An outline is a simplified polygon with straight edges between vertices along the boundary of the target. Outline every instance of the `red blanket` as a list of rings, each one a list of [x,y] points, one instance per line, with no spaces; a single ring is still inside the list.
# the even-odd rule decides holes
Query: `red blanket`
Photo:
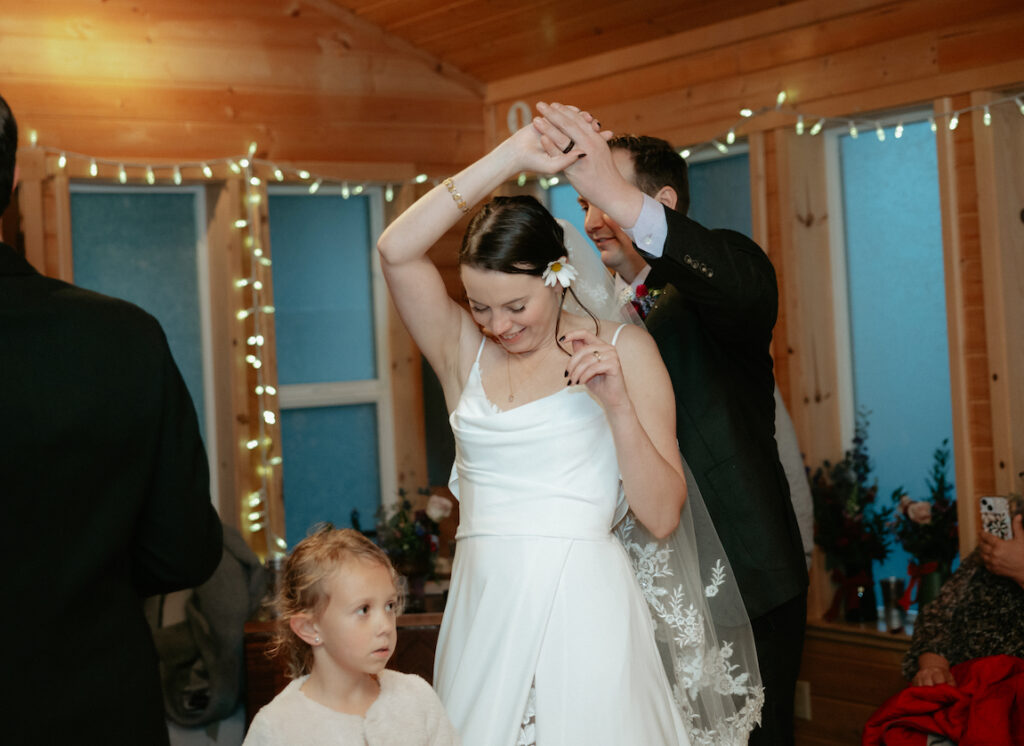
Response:
[[[969,661],[953,667],[952,672],[958,686],[942,685],[921,687],[910,686],[888,700],[872,715],[865,727],[862,742],[863,746],[925,746],[928,734],[943,735],[961,746],[1024,746],[1024,659],[1008,656],[992,656]]]

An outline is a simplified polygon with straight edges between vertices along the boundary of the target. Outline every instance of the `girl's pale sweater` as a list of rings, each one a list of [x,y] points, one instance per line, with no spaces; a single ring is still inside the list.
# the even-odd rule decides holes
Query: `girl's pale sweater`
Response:
[[[295,679],[255,716],[242,746],[458,746],[459,738],[434,690],[422,677],[384,669],[379,675],[380,694],[363,717],[337,712],[311,699],[300,691],[308,676]]]

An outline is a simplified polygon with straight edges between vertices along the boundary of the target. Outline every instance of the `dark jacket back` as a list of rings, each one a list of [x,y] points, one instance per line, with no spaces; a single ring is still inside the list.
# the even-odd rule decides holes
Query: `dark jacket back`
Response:
[[[7,609],[3,622],[10,669],[20,677],[9,702],[14,743],[160,743],[167,742],[155,651],[141,607],[142,596],[199,585],[212,573],[221,557],[221,524],[210,503],[208,467],[194,408],[158,322],[136,306],[39,275],[11,247],[0,244],[0,447],[0,491],[8,521],[3,595]]]
[[[666,288],[646,322],[657,343],[674,386],[679,446],[695,477],[737,579],[750,618],[757,617],[798,595],[807,586],[807,574],[799,531],[774,437],[774,381],[769,347],[777,313],[778,296],[774,270],[761,248],[740,233],[708,229],[666,208],[669,231],[662,258],[654,258],[647,285]]]

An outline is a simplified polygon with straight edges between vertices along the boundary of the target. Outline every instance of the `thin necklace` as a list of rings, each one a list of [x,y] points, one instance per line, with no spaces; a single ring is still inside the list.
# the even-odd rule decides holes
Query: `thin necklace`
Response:
[[[509,389],[508,402],[513,403],[515,399],[511,369],[511,365],[512,353],[503,347],[506,353],[508,386]],[[550,347],[543,352],[539,354],[540,356],[535,364],[530,368],[527,379],[539,369],[541,362],[550,351]]]

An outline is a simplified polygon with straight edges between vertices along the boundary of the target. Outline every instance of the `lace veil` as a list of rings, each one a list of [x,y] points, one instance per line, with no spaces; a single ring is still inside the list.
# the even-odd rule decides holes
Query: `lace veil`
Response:
[[[688,494],[676,532],[664,540],[655,539],[633,515],[621,493],[615,532],[629,555],[648,606],[659,649],[681,716],[687,725],[691,746],[729,746],[746,744],[751,730],[759,723],[764,694],[759,673],[752,631],[734,576],[697,485],[682,454]],[[604,266],[596,249],[570,224],[561,219],[569,261],[579,274],[572,287],[583,304],[599,319],[643,325],[626,292],[616,292],[614,280]],[[565,310],[586,315],[570,294],[566,295]]]

